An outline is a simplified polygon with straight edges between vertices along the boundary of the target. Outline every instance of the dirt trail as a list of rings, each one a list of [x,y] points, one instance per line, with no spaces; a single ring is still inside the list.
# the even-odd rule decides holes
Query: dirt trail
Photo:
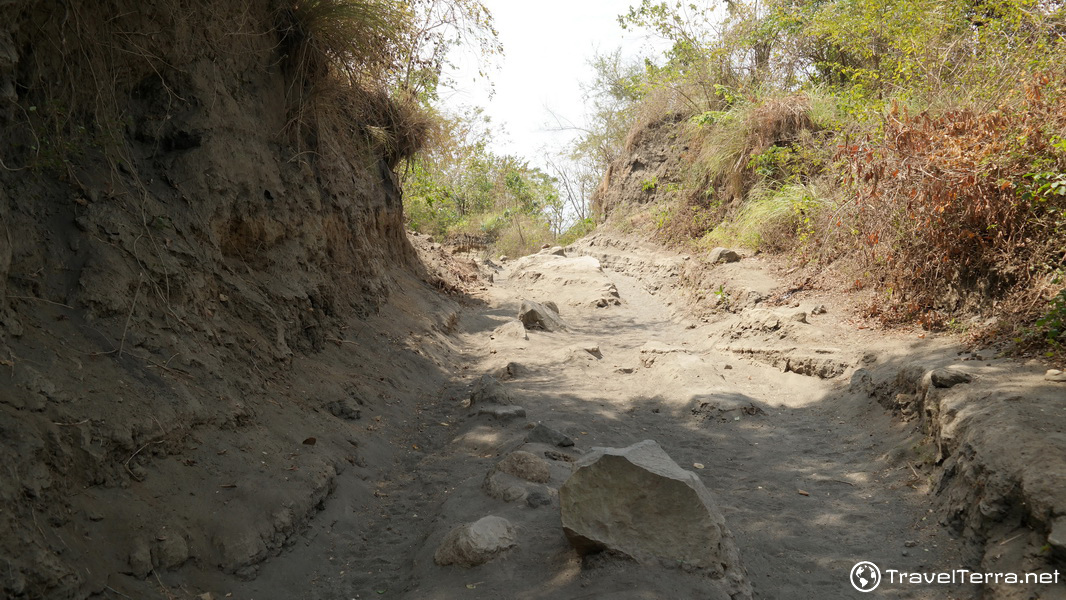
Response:
[[[910,487],[915,474],[908,468],[888,463],[882,457],[898,448],[916,444],[915,440],[879,406],[853,394],[839,381],[797,374],[724,350],[740,322],[741,339],[750,338],[753,329],[744,330],[744,315],[700,325],[674,313],[662,296],[652,295],[640,280],[610,269],[603,274],[617,289],[622,305],[604,308],[580,306],[578,297],[561,309],[571,325],[568,334],[530,334],[530,343],[500,350],[485,359],[486,366],[514,359],[532,372],[513,383],[532,417],[576,433],[582,446],[625,446],[645,438],[656,439],[679,464],[689,468],[698,463],[705,467],[697,472],[718,497],[760,598],[855,597],[845,577],[854,563],[863,559],[909,571],[956,567],[965,559],[965,549],[932,521],[924,498]],[[501,277],[492,297],[507,316],[516,309],[515,298],[530,295],[544,299],[565,295],[565,291],[525,286],[526,279]],[[599,346],[603,359],[575,358],[566,348]],[[837,319],[811,316],[804,328],[825,330]],[[639,272],[649,259],[630,255],[630,270]],[[946,597],[927,588],[925,596],[888,592],[888,597]],[[821,337],[815,332],[799,332],[800,344]],[[975,590],[955,590],[956,597],[969,597]],[[756,268],[750,277],[756,281],[764,275]],[[781,319],[797,311],[784,309]]]
[[[728,276],[737,310],[698,320],[668,287],[683,259],[647,248],[615,247],[603,238],[569,249],[567,258],[544,253],[492,268],[495,282],[480,293],[484,303],[461,312],[456,333],[463,377],[414,413],[409,455],[396,463],[369,506],[348,506],[343,483],[308,533],[288,552],[263,564],[257,580],[202,582],[204,588],[230,591],[241,598],[658,598],[723,598],[713,581],[678,566],[646,567],[609,557],[580,560],[570,548],[560,528],[557,490],[571,470],[567,460],[551,460],[550,506],[492,499],[483,489],[484,478],[501,457],[520,447],[543,455],[551,447],[524,443],[530,426],[538,421],[574,437],[577,446],[553,455],[574,457],[594,446],[624,446],[654,438],[681,466],[696,471],[717,499],[736,540],[757,598],[859,598],[848,582],[849,569],[860,559],[902,571],[932,572],[980,565],[981,548],[941,524],[928,495],[934,476],[926,467],[934,450],[916,422],[902,421],[871,398],[868,370],[901,359],[924,359],[911,341],[854,330],[841,308],[812,295],[797,306],[740,307],[746,292],[780,285],[771,266],[754,258],[720,268]],[[468,569],[434,565],[433,553],[450,528],[489,515],[503,516],[519,527],[519,546],[485,565]],[[499,375],[527,417],[509,421],[474,415],[465,404],[472,382],[486,372]],[[557,332],[529,331],[525,340],[496,329],[513,321],[524,299],[556,301],[568,329]],[[978,598],[979,586],[895,586],[885,583],[877,593],[888,598]],[[926,358],[952,350],[948,342],[922,342]],[[369,515],[369,525],[356,525],[353,511]]]

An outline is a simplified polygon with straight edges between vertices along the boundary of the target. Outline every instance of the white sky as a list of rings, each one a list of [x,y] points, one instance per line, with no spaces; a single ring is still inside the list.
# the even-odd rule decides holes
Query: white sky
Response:
[[[488,98],[489,88],[484,80],[474,81],[478,71],[475,61],[469,56],[457,57],[460,69],[450,75],[456,80],[456,90],[441,94],[447,106],[482,106],[497,126],[502,125],[508,134],[494,139],[495,152],[514,154],[540,165],[543,149],[559,150],[573,134],[548,131],[555,125],[551,112],[580,125],[583,121],[585,110],[579,84],[593,80],[593,72],[588,63],[596,53],[608,53],[620,47],[627,56],[644,56],[653,51],[653,46],[663,47],[663,43],[647,37],[643,32],[622,30],[616,16],[628,11],[630,5],[639,4],[639,0],[541,0],[534,2],[511,0],[483,0],[493,15],[505,53],[497,68],[489,73],[496,90],[495,96]]]

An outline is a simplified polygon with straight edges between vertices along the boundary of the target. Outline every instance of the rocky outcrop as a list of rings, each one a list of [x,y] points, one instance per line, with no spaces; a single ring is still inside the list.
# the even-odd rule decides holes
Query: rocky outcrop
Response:
[[[1043,379],[1038,371],[1004,371],[998,364],[963,368],[957,365],[914,362],[859,369],[852,375],[850,389],[896,412],[905,420],[918,420],[931,439],[935,455],[931,457],[934,501],[940,521],[983,550],[981,565],[986,572],[1050,572],[1061,568],[1066,554],[1066,443],[1056,419],[1062,408],[1062,391]],[[1052,597],[1062,588],[1049,585],[1007,585],[986,581],[985,596],[1013,600],[1036,597]]]

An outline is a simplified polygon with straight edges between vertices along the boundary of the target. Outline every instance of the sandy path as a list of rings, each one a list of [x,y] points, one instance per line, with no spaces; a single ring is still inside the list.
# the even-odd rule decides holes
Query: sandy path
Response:
[[[502,270],[484,295],[485,305],[470,308],[461,318],[458,336],[467,364],[461,368],[467,382],[515,362],[518,375],[506,383],[528,419],[506,422],[469,415],[462,382],[441,392],[442,402],[426,402],[410,442],[413,449],[380,486],[376,504],[362,507],[331,503],[302,548],[268,562],[259,578],[240,590],[242,598],[279,598],[299,590],[307,598],[710,598],[716,591],[705,578],[678,568],[640,567],[619,559],[581,560],[571,551],[560,529],[557,497],[551,506],[536,508],[487,497],[481,481],[501,456],[523,445],[528,423],[543,422],[576,438],[575,455],[594,446],[624,446],[654,438],[682,466],[696,471],[716,497],[736,540],[758,599],[861,598],[848,582],[850,568],[861,559],[906,572],[963,567],[973,561],[965,546],[934,521],[918,473],[890,457],[908,452],[922,437],[894,420],[875,402],[848,392],[848,375],[827,379],[796,374],[723,349],[723,344],[766,343],[766,336],[735,334],[744,312],[702,324],[679,316],[643,282],[620,271],[579,269],[552,258]],[[494,561],[472,569],[435,566],[431,556],[444,534],[455,525],[491,514],[504,516],[520,527],[520,545]],[[567,332],[528,332],[528,340],[492,335],[495,328],[514,319],[522,299],[556,300],[569,326]],[[877,593],[886,598],[976,598],[975,587],[883,586]],[[569,472],[568,463],[554,461],[551,487],[556,490]],[[598,308],[593,306],[613,284],[621,304]],[[598,348],[600,358],[585,350]]]
[[[582,446],[625,446],[644,438],[656,439],[681,466],[704,465],[698,472],[717,497],[736,538],[759,598],[851,598],[857,595],[847,583],[847,573],[857,560],[869,560],[905,571],[961,566],[963,549],[929,518],[925,497],[907,486],[914,472],[890,465],[881,458],[896,447],[914,442],[878,404],[846,394],[844,382],[794,374],[714,349],[714,344],[725,323],[698,324],[675,318],[660,297],[651,295],[639,281],[619,272],[604,271],[623,299],[622,306],[596,309],[563,308],[572,325],[568,334],[532,334],[528,348],[509,350],[510,360],[527,361],[538,376],[517,379],[513,385],[522,392],[533,419],[543,419],[568,431],[578,431]],[[569,345],[600,347],[603,360],[551,363]],[[643,368],[640,348],[651,341],[681,350]],[[500,304],[528,292],[521,283],[501,279]],[[943,590],[926,589],[911,596],[898,590],[881,592],[887,597],[944,598]],[[976,590],[953,590],[956,597],[970,597]],[[715,406],[730,410],[698,409],[703,402]],[[620,374],[618,370],[634,368],[633,374]]]

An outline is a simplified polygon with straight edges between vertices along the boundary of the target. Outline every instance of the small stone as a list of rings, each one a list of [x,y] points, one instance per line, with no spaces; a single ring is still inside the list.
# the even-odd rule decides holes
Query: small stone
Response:
[[[548,254],[552,255],[564,257],[566,256],[564,248],[560,246],[554,246],[548,250]]]
[[[719,262],[729,263],[741,261],[741,256],[733,250],[725,248],[719,247],[713,249],[708,256],[708,261],[712,264],[721,263]]]
[[[591,344],[589,345],[585,345],[579,346],[580,350],[581,350],[589,354],[598,359],[602,359],[603,356],[598,345]]]
[[[526,370],[521,364],[514,362],[508,362],[505,366],[501,367],[494,372],[493,376],[502,381],[514,379],[522,375]]]
[[[147,544],[142,541],[137,541],[128,559],[129,574],[142,579],[146,577],[151,572],[153,567],[150,548]]]
[[[810,314],[815,315],[819,315],[826,314],[827,310],[825,306],[820,304],[814,307],[810,312]]]
[[[904,546],[908,548],[912,548],[918,546],[918,542],[913,540],[907,540],[909,541],[905,541]]]
[[[968,374],[958,370],[944,368],[946,369],[935,369],[929,373],[929,380],[933,387],[946,389],[961,384],[970,382],[973,378]]]
[[[503,518],[495,516],[487,516],[475,522],[458,526],[449,532],[441,543],[434,555],[434,561],[439,565],[456,565],[466,567],[472,567],[486,563],[504,551],[517,545],[517,530],[510,522]]]
[[[509,260],[509,257],[506,255],[502,255],[499,257],[499,261],[501,262],[505,262]]]
[[[555,446],[564,447],[574,446],[574,440],[568,436],[556,430],[542,424],[537,424],[526,437],[526,442],[531,443],[541,443]]]
[[[189,552],[187,544],[183,536],[171,532],[169,535],[160,538],[152,552],[152,560],[154,565],[166,569],[173,569],[179,567],[187,561],[189,557]]]
[[[350,421],[359,420],[361,417],[361,410],[358,406],[357,401],[347,398],[343,399],[339,399],[329,402],[326,406],[327,410],[334,416],[338,418]]]
[[[1045,374],[1045,380],[1053,382],[1066,382],[1066,373],[1060,370],[1056,369],[1049,369]]]
[[[551,477],[548,462],[529,452],[519,450],[509,454],[495,466],[495,470],[529,481],[539,483],[547,483]]]
[[[807,313],[799,311],[790,315],[789,319],[794,322],[807,323]]]
[[[489,404],[508,405],[513,403],[513,399],[504,385],[494,377],[490,375],[483,375],[474,385],[470,398],[470,405],[475,406],[483,404]]]
[[[522,500],[527,498],[529,491],[529,484],[515,476],[492,469],[485,477],[482,486],[484,493],[490,497],[508,503]]]

